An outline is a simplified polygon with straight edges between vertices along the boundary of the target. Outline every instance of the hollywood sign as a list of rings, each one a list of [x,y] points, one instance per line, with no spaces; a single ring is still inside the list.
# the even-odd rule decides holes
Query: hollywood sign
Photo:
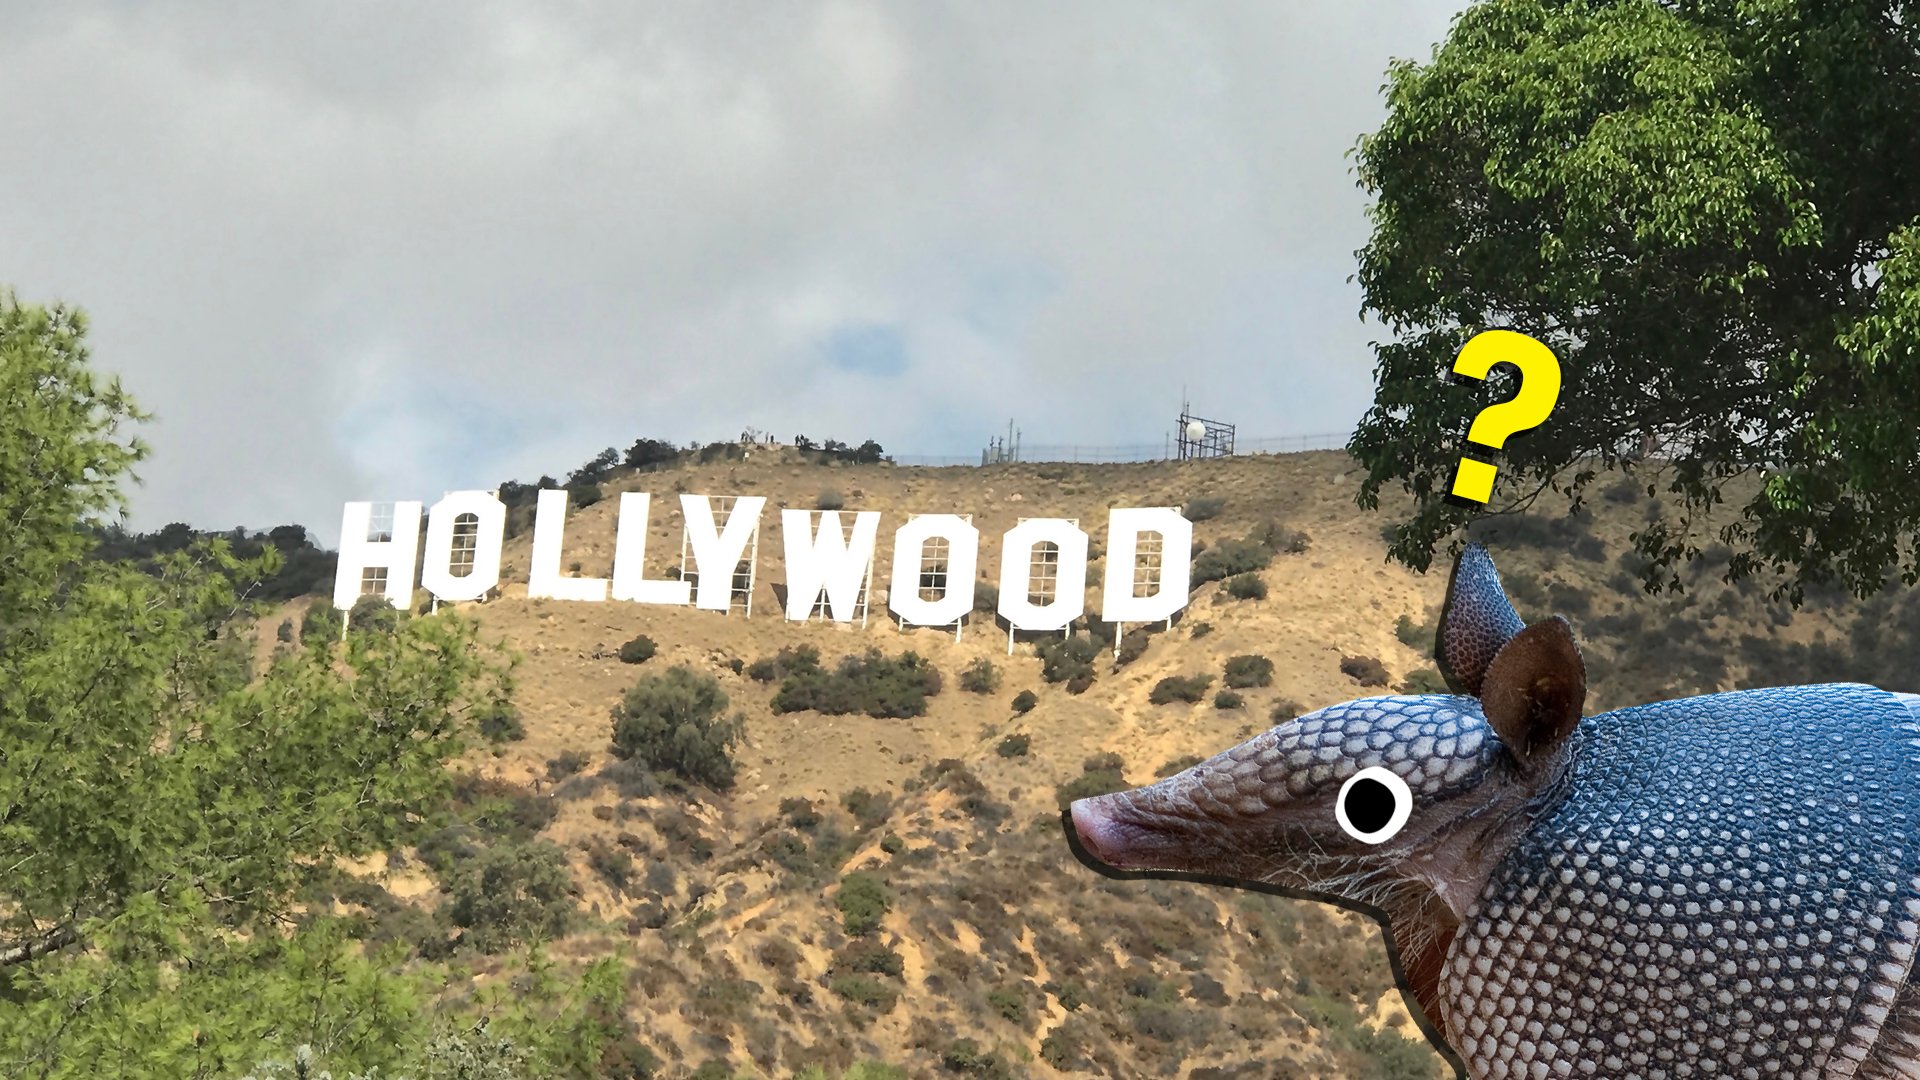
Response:
[[[527,596],[589,602],[617,601],[729,611],[733,603],[735,570],[748,560],[766,498],[739,496],[721,522],[708,495],[680,494],[685,547],[692,555],[696,581],[646,578],[644,563],[651,505],[648,493],[624,492],[618,501],[615,550],[610,579],[561,573],[568,496],[561,488],[538,492]],[[426,512],[425,544],[421,543],[422,502],[396,502],[387,539],[369,539],[373,503],[352,501],[345,506],[333,603],[345,610],[360,598],[367,570],[385,570],[384,597],[397,607],[408,607],[416,581],[441,602],[480,600],[499,584],[507,509],[492,491],[450,492]],[[1188,600],[1192,526],[1177,508],[1111,508],[1107,528],[1108,567],[1103,583],[1101,619],[1118,624],[1169,620]],[[855,511],[850,531],[837,511],[781,510],[786,589],[785,617],[800,622],[821,606],[837,622],[856,619],[862,592],[871,581],[881,513]],[[1061,631],[1084,613],[1089,537],[1073,520],[1036,517],[1020,523],[1002,535],[998,611],[1015,630]],[[951,626],[973,609],[981,533],[965,518],[954,513],[914,516],[894,530],[888,608],[906,625]],[[1054,589],[1044,603],[1033,602],[1034,555],[1041,545],[1053,545]],[[947,586],[932,600],[920,594],[921,574],[943,561]],[[470,547],[471,563],[455,557],[456,526]],[[1135,586],[1143,567],[1154,592],[1137,596]],[[1143,540],[1158,534],[1158,571]],[[944,540],[944,560],[928,560],[928,546]]]

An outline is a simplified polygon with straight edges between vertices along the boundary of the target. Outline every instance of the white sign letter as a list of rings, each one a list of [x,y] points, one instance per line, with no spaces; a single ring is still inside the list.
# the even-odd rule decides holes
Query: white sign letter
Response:
[[[818,535],[812,535],[809,511],[788,508],[781,512],[788,588],[786,616],[789,620],[802,621],[808,617],[823,589],[828,593],[830,618],[844,622],[853,620],[860,590],[868,575],[873,560],[880,514],[874,510],[855,513],[851,539],[843,534],[840,511],[823,512]]]
[[[422,503],[414,501],[394,503],[391,538],[384,541],[368,540],[368,527],[373,503],[367,502],[348,502],[344,509],[333,602],[338,609],[349,610],[360,596],[364,571],[384,567],[387,571],[384,596],[396,608],[408,608],[414,583]]]
[[[612,575],[611,596],[617,600],[656,604],[685,605],[691,601],[692,587],[688,581],[646,579],[644,559],[649,521],[650,494],[641,492],[623,492],[620,496],[616,529],[616,543]]]
[[[1110,515],[1102,616],[1105,621],[1117,623],[1148,623],[1168,619],[1188,602],[1191,565],[1192,523],[1177,508],[1113,508]],[[1158,591],[1151,596],[1134,596],[1140,534],[1157,531],[1161,538]]]
[[[529,599],[542,597],[563,600],[604,601],[607,593],[607,580],[603,578],[578,578],[561,576],[559,566],[563,551],[568,495],[565,489],[544,489],[538,492],[528,589]]]
[[[978,557],[979,532],[972,524],[955,514],[935,514],[914,518],[896,531],[888,605],[904,623],[927,626],[943,626],[955,623],[972,609]],[[928,540],[941,537],[949,542],[944,596],[932,602],[919,597],[919,582],[923,552]]]
[[[492,493],[485,491],[460,491],[447,494],[430,509],[426,534],[425,558],[421,571],[421,585],[441,601],[467,601],[480,599],[499,582],[506,509]],[[473,540],[472,562],[469,573],[460,577],[452,573],[456,521],[461,515],[473,515],[477,520]]]
[[[1062,630],[1084,612],[1088,541],[1087,535],[1069,520],[1044,518],[1025,521],[1008,531],[1003,539],[999,610],[1013,628],[1030,631]],[[1030,596],[1033,551],[1041,543],[1055,544],[1058,554],[1054,598],[1045,606],[1032,604]]]
[[[761,496],[743,496],[736,498],[723,531],[715,526],[710,499],[704,495],[681,494],[680,498],[687,532],[698,572],[696,608],[727,612],[730,608],[734,576],[749,541],[757,529],[759,515],[766,498]]]

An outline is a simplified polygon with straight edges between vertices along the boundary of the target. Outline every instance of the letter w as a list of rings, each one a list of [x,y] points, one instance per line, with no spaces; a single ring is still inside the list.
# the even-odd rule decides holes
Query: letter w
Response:
[[[824,589],[828,597],[831,619],[850,622],[855,616],[858,598],[873,561],[880,513],[875,510],[855,513],[851,539],[844,535],[839,511],[821,513],[821,527],[815,535],[808,510],[783,509],[782,520],[787,582],[787,619],[805,621]]]

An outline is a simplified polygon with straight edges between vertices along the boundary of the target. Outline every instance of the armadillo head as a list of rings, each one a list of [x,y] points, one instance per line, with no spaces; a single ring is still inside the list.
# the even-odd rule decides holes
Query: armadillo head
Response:
[[[1438,659],[1454,694],[1374,697],[1332,705],[1280,726],[1151,786],[1076,801],[1071,820],[1085,850],[1117,869],[1186,871],[1275,884],[1395,909],[1412,889],[1418,907],[1436,897],[1455,923],[1565,770],[1585,695],[1584,669],[1569,626],[1558,617],[1525,627],[1506,598],[1486,550],[1473,544],[1455,565],[1438,641]]]

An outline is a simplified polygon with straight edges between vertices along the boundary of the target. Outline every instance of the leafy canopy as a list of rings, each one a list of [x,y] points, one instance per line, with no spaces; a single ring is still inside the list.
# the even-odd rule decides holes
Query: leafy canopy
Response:
[[[1799,602],[1805,585],[1837,581],[1866,596],[1894,575],[1920,581],[1920,484],[1920,117],[1920,9],[1908,2],[1820,4],[1810,0],[1555,2],[1490,0],[1462,13],[1429,63],[1395,62],[1387,79],[1388,120],[1356,148],[1360,185],[1374,198],[1372,239],[1358,254],[1364,305],[1392,334],[1376,347],[1376,400],[1349,445],[1367,468],[1359,502],[1375,508],[1382,487],[1398,482],[1414,501],[1392,544],[1393,557],[1424,570],[1439,543],[1480,510],[1446,500],[1471,416],[1514,393],[1513,368],[1500,366],[1486,383],[1445,377],[1460,346],[1479,329],[1509,327],[1543,340],[1563,363],[1563,393],[1545,426],[1508,441],[1492,511],[1523,507],[1550,489],[1577,505],[1597,470],[1621,467],[1673,494],[1667,513],[1635,534],[1650,588],[1678,587],[1677,565],[1698,555],[1699,516],[1732,495],[1720,538],[1735,550],[1728,578],[1778,572],[1777,593]],[[1634,460],[1649,438],[1661,447],[1650,460]]]
[[[285,650],[255,673],[249,586],[272,574],[281,556],[273,546],[243,561],[219,538],[160,554],[144,565],[88,558],[107,514],[124,508],[119,486],[147,449],[125,429],[143,416],[117,384],[90,371],[80,312],[22,305],[0,290],[0,517],[0,777],[0,1076],[230,1077],[304,1044],[343,1069],[411,1067],[431,1048],[433,975],[351,946],[335,922],[298,911],[296,891],[339,859],[399,847],[447,792],[449,759],[465,745],[470,710],[500,701],[511,668],[456,614],[401,619]],[[489,1004],[547,1075],[595,1075],[591,1054],[615,1032],[621,981],[610,960],[563,994],[554,981],[524,1010]]]

